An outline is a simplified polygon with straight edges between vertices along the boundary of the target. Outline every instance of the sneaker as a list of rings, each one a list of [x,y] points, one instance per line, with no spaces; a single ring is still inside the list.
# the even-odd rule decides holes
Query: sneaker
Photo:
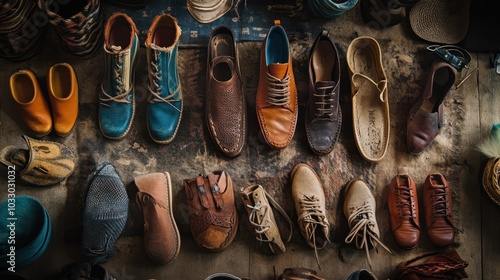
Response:
[[[308,245],[315,250],[316,259],[320,268],[317,250],[323,248],[330,242],[329,238],[330,232],[330,225],[326,216],[325,203],[325,197],[322,185],[317,175],[311,167],[305,164],[297,164],[292,171],[292,193],[298,218],[298,222],[299,228]]]
[[[101,87],[99,110],[99,123],[101,131],[106,138],[118,140],[124,138],[130,129],[135,110],[134,83],[134,69],[137,52],[139,45],[138,32],[134,23],[130,17],[122,13],[117,13],[110,17],[106,25],[104,33],[105,65],[105,75]]]
[[[358,270],[350,274],[347,280],[377,280],[377,279],[373,273],[367,270],[363,269],[359,270]]]
[[[372,266],[369,250],[379,245],[392,254],[389,248],[384,245],[380,240],[380,233],[375,214],[376,202],[374,197],[369,188],[364,181],[360,179],[357,179],[350,182],[347,187],[344,194],[345,196],[343,210],[345,216],[348,220],[350,231],[344,242],[348,244],[354,242],[357,249],[364,249],[366,253],[370,267]]]

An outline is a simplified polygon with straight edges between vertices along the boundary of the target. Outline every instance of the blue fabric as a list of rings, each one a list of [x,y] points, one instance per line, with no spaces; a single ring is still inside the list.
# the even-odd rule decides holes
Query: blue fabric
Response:
[[[285,31],[283,27],[276,25],[278,26],[272,26],[270,30],[268,35],[268,39],[266,43],[266,65],[277,63],[288,63],[289,57],[289,43],[288,38]]]
[[[351,9],[357,4],[358,0],[348,0],[342,3],[338,3],[332,0],[309,0],[308,5],[311,10],[317,17],[325,19],[335,19],[341,16],[347,11]]]
[[[128,215],[128,211],[129,199],[123,183],[111,164],[105,162],[97,165],[87,180],[83,215],[82,222],[83,229],[82,238],[82,249],[85,256],[89,257],[91,264],[102,263],[109,259],[114,253],[113,245],[120,235],[125,226]]]
[[[0,269],[5,269],[10,266],[8,262],[9,258],[10,248],[14,244],[8,244],[7,240],[10,234],[8,226],[11,222],[15,223],[15,258],[16,256],[15,267],[16,271],[25,267],[37,260],[45,251],[49,245],[52,233],[52,226],[49,214],[41,203],[33,197],[27,196],[17,196],[15,199],[15,216],[9,216],[9,201],[7,200],[0,204],[0,227],[7,230],[0,231],[0,239],[6,241],[0,244]],[[16,218],[16,220],[8,220],[8,218]]]
[[[178,126],[181,120],[183,106],[181,86],[178,71],[178,44],[170,51],[162,51],[149,49],[153,62],[158,65],[158,72],[154,72],[153,69],[149,69],[161,78],[157,82],[160,86],[151,90],[158,92],[162,99],[170,96],[167,103],[154,97],[150,98],[147,109],[147,122],[149,132],[154,141],[167,143],[173,140],[176,134]],[[154,53],[157,53],[158,60],[154,60]],[[151,63],[147,64],[151,67]]]
[[[99,105],[99,123],[101,130],[105,137],[119,139],[125,136],[131,126],[135,110],[134,70],[135,64],[137,57],[137,50],[139,46],[139,40],[137,35],[135,35],[130,48],[131,63],[130,68],[131,69],[129,78],[131,85],[130,91],[127,94],[124,99],[129,101],[128,103],[115,101],[116,100],[106,101],[101,101]],[[116,77],[115,73],[121,71],[117,67],[123,68],[126,61],[119,61],[119,55],[116,55],[105,53],[105,74],[102,86],[102,90],[106,92],[109,95],[115,97],[121,94],[119,90],[121,81],[123,81],[123,76]],[[101,98],[108,98],[101,93]]]

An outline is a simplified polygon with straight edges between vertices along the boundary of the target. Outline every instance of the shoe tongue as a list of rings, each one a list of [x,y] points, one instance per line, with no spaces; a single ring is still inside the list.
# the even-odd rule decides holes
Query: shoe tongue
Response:
[[[315,83],[314,88],[316,92],[323,92],[327,89],[334,88],[336,84],[336,82],[334,81],[319,81]]]
[[[277,63],[273,63],[268,66],[268,70],[271,75],[279,79],[283,79],[286,76],[288,68],[288,63],[282,63],[284,64]]]

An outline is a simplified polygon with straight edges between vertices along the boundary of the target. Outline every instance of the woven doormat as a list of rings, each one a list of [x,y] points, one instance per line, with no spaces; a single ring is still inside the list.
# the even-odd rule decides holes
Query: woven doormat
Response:
[[[313,36],[310,34],[318,34],[325,21],[316,19],[312,15],[303,0],[240,0],[237,11],[234,7],[222,17],[215,21],[207,24],[202,24],[198,22],[191,16],[187,10],[185,0],[151,0],[150,4],[141,10],[122,9],[103,3],[102,6],[104,13],[105,19],[115,12],[122,12],[131,16],[140,32],[141,42],[143,45],[146,33],[154,17],[159,14],[164,13],[169,13],[177,19],[182,30],[182,34],[180,40],[180,47],[202,47],[207,45],[210,33],[214,28],[222,25],[231,28],[237,41],[261,41],[266,36],[268,29],[272,26],[275,19],[279,19],[282,25],[290,36]],[[239,0],[234,0],[235,4]]]

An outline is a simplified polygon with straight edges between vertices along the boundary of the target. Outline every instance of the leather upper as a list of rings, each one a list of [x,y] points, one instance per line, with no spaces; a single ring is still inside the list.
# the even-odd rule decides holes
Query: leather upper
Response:
[[[195,178],[183,180],[190,214],[190,226],[192,234],[197,244],[202,248],[211,252],[218,252],[224,250],[232,243],[238,228],[238,217],[235,204],[233,185],[230,176],[224,171],[215,171],[205,176],[200,175]]]
[[[155,17],[148,31],[145,44],[146,50],[149,82],[148,87],[150,95],[148,99],[147,114],[147,122],[149,134],[155,142],[164,144],[172,142],[175,137],[181,121],[183,106],[182,91],[178,71],[178,41],[181,34],[181,30],[176,19],[166,13]]]
[[[316,39],[312,48],[309,60],[309,96],[306,117],[306,132],[309,145],[314,152],[320,155],[324,155],[331,152],[340,134],[342,119],[341,109],[339,104],[340,90],[340,60],[337,49],[326,30],[323,30]]]
[[[30,70],[20,69],[10,76],[10,89],[12,96],[18,107],[21,118],[27,126],[36,136],[40,137],[48,134],[51,130],[53,125],[49,106],[42,92],[40,86],[34,73]]]
[[[456,69],[446,62],[440,59],[435,59],[429,71],[426,85],[420,97],[411,107],[407,123],[407,143],[410,153],[418,155],[424,151],[435,138],[438,134],[443,123],[443,102],[447,94],[453,85],[458,74]]]
[[[211,34],[208,47],[207,62],[206,113],[207,125],[211,136],[218,149],[227,156],[236,156],[240,154],[246,142],[246,105],[245,98],[242,87],[242,81],[239,64],[237,50],[232,31],[226,27],[217,27]]]
[[[134,181],[139,191],[136,195],[136,201],[142,210],[144,221],[144,236],[143,236],[145,251],[151,261],[160,264],[167,264],[174,260],[180,251],[181,239],[173,214],[172,195],[172,188],[170,176],[168,172],[162,173],[151,173],[135,177]]]
[[[49,70],[47,78],[47,83],[52,112],[53,123],[55,132],[60,136],[64,136],[69,134],[73,128],[78,115],[78,81],[74,69],[68,63],[60,63],[52,66]]]
[[[128,132],[131,125],[135,110],[134,83],[134,69],[137,52],[139,45],[138,32],[131,18],[122,13],[116,13],[110,17],[106,25],[104,33],[105,67],[105,72],[99,97],[100,102],[99,107],[99,125],[104,136],[111,139],[122,139]]]
[[[263,43],[261,50],[259,82],[256,97],[256,108],[259,124],[265,141],[273,148],[284,148],[288,146],[292,139],[295,131],[298,113],[298,96],[293,72],[292,59],[290,52],[288,39],[284,29],[280,26],[280,22],[276,20],[275,25],[271,27]]]
[[[412,177],[406,174],[396,175],[389,184],[388,195],[388,205],[390,216],[391,228],[395,237],[397,244],[404,249],[410,249],[415,247],[418,243],[420,235],[420,229],[419,214],[417,190],[416,185]]]
[[[429,237],[433,244],[439,247],[444,247],[450,245],[454,242],[455,232],[452,203],[452,194],[450,186],[448,182],[442,174],[435,173],[427,176],[423,188],[423,196],[424,202],[426,227]]]

